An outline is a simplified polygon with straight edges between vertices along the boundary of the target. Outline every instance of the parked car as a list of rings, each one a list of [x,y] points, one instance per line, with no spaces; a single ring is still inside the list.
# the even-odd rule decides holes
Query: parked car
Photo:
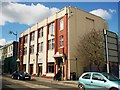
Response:
[[[111,74],[103,72],[102,73],[98,72],[85,72],[87,73],[83,73],[79,78],[78,82],[78,86],[80,90],[120,90],[120,79],[119,79]]]
[[[17,71],[13,72],[11,77],[14,79],[23,80],[30,80],[31,78],[31,77],[28,73],[24,72]]]

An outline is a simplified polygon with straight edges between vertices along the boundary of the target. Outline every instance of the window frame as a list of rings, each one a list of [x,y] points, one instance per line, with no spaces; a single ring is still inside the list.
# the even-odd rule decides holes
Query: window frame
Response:
[[[31,32],[30,37],[30,41],[34,41],[35,37],[35,32]]]
[[[51,47],[53,48],[50,49],[54,49],[55,42],[54,38],[50,40],[52,41],[52,43]]]
[[[31,45],[30,48],[30,54],[33,54],[34,52],[34,45]]]
[[[53,50],[54,48],[55,41],[54,38],[49,40],[48,41],[48,50]]]
[[[47,63],[48,67],[48,71],[46,72],[50,73],[54,73],[54,62],[49,62]]]
[[[63,16],[60,20],[60,31],[64,30],[64,19]]]
[[[61,47],[65,46],[64,45],[64,36],[63,35],[59,36],[60,40],[59,38],[60,42],[59,40],[60,46]]]
[[[38,52],[43,52],[43,42],[39,42],[41,43],[38,43]]]
[[[27,55],[27,47],[24,47],[24,55]]]
[[[48,40],[48,50],[51,50],[51,40]]]
[[[25,35],[24,38],[24,43],[27,43],[28,41],[28,35]]]
[[[49,24],[48,27],[48,34],[51,35],[55,35],[55,23],[53,22]]]
[[[43,27],[42,27],[38,29],[38,38],[44,37],[43,36]]]

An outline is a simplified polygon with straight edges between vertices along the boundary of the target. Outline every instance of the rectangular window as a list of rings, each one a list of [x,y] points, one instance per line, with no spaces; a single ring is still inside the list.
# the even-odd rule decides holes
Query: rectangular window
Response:
[[[34,52],[34,45],[31,45],[30,48],[30,54],[33,54]]]
[[[48,62],[48,73],[54,73],[54,62],[50,62],[49,64]]]
[[[27,53],[27,47],[25,47],[24,50],[24,55],[28,54]]]
[[[52,49],[51,48],[51,40],[48,40],[48,50]]]
[[[11,47],[11,51],[13,51],[13,44]]]
[[[43,42],[41,42],[41,53],[43,50]]]
[[[60,20],[60,30],[63,30],[64,28],[64,19],[62,17]]]
[[[24,43],[27,43],[28,39],[28,35],[27,34],[24,38]]]
[[[55,25],[54,21],[53,23],[49,24],[49,25],[48,29],[50,30],[48,30],[50,35],[54,35]]]
[[[43,27],[39,29],[38,30],[38,38],[43,37]]]
[[[49,50],[52,49],[50,50],[54,49],[54,45],[55,43],[54,39],[50,39],[49,41],[48,39],[48,50]]]
[[[36,33],[32,32],[30,35],[30,40],[33,41],[34,41],[34,37],[35,35],[34,34]]]
[[[54,39],[52,39],[52,49],[54,49],[54,45],[55,43]]]
[[[38,44],[38,52],[42,52],[43,50],[43,42],[42,42]]]
[[[60,38],[60,47],[63,47],[63,35],[61,35]]]

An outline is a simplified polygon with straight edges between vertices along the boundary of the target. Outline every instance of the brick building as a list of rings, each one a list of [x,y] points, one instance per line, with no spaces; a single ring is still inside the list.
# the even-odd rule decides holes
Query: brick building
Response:
[[[19,53],[18,51],[19,57],[21,70],[28,72],[33,75],[39,75],[43,77],[47,77],[52,78],[57,72],[59,67],[62,71],[62,76],[64,80],[69,79],[70,79],[70,75],[72,72],[76,72],[78,77],[79,74],[80,76],[83,71],[84,63],[85,63],[83,59],[79,60],[76,60],[77,56],[77,52],[75,47],[78,45],[80,37],[81,37],[87,32],[88,32],[93,29],[100,30],[107,29],[107,25],[105,21],[101,18],[92,14],[88,13],[77,8],[70,7],[66,7],[64,8],[55,14],[47,18],[40,22],[39,22],[30,28],[29,28],[23,32],[21,34],[19,38]]]

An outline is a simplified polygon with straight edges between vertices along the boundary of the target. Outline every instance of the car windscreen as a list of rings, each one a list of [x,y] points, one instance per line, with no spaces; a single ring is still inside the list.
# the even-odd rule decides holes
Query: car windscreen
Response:
[[[111,74],[107,73],[102,73],[108,80],[113,81],[120,81],[118,78]]]

